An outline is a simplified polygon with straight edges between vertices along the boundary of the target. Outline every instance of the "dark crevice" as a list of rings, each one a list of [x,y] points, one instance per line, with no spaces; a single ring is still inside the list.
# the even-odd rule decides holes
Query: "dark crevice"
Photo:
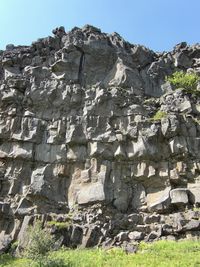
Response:
[[[77,50],[81,53],[79,66],[78,75],[78,83],[82,86],[84,86],[84,77],[83,72],[85,60],[85,53],[80,47],[76,46],[75,46]]]
[[[82,51],[80,59],[79,67],[78,76],[78,81],[81,86],[85,85],[84,84],[83,70],[84,66],[85,58],[85,53]]]

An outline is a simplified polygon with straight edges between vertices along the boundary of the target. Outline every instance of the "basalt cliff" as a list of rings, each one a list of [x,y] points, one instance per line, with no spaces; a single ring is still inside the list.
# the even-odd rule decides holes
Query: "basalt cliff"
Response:
[[[200,94],[188,93],[181,88],[175,90],[165,78],[176,71],[182,71],[200,73],[200,44],[190,46],[185,43],[177,44],[171,52],[156,53],[143,46],[128,43],[117,33],[107,34],[92,26],[87,25],[82,28],[74,28],[66,33],[63,26],[53,31],[54,37],[40,38],[30,46],[20,46],[8,45],[5,51],[0,51],[0,252],[5,251],[17,239],[19,248],[25,246],[27,227],[39,218],[57,238],[60,244],[72,247],[112,246],[117,245],[128,247],[135,241],[144,240],[198,238],[200,229],[200,211],[198,207],[200,201]],[[196,90],[200,90],[200,84]]]

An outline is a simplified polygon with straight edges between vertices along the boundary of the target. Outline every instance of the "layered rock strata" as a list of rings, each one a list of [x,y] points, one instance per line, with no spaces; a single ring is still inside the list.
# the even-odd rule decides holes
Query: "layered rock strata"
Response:
[[[143,46],[130,44],[116,33],[106,34],[94,27],[87,25],[81,29],[77,27],[66,33],[63,27],[55,29],[53,37],[42,38],[28,46],[18,46],[8,45],[5,51],[0,51],[0,232],[0,246],[4,251],[11,242],[19,240],[21,247],[24,243],[27,226],[37,218],[42,218],[46,226],[51,222],[56,221],[52,232],[60,234],[63,245],[75,247],[80,245],[88,247],[98,245],[119,245],[134,241],[167,238],[173,239],[186,237],[197,236],[200,228],[198,207],[200,199],[200,99],[197,94],[188,93],[181,89],[175,90],[164,78],[176,71],[182,70],[200,74],[200,44],[190,46],[185,43],[178,44],[172,52],[156,53]],[[57,222],[66,222],[66,227],[59,229]],[[159,110],[162,116],[158,119],[154,116]]]

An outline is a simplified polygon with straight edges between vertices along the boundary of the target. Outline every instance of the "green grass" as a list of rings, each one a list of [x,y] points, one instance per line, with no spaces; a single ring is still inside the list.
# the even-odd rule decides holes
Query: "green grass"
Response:
[[[15,259],[8,255],[4,255],[0,257],[0,267],[26,267],[30,266],[34,267],[38,266],[49,267],[156,267],[154,266],[163,267],[195,267],[200,266],[200,242],[196,241],[184,241],[180,242],[170,241],[159,241],[149,244],[141,242],[139,251],[135,254],[127,254],[120,249],[115,248],[106,251],[101,249],[68,250],[62,249],[51,253],[48,257],[49,263],[46,261],[41,265],[26,259]]]

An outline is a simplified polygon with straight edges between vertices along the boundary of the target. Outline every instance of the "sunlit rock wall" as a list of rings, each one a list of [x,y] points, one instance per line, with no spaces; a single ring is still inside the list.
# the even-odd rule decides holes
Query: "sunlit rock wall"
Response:
[[[59,215],[66,214],[77,207],[90,210],[95,204],[104,206],[101,217],[107,217],[105,209],[112,209],[115,214],[148,214],[154,213],[169,214],[187,207],[191,208],[200,203],[200,101],[198,95],[187,94],[182,89],[175,90],[164,78],[178,70],[200,73],[200,45],[189,46],[185,43],[178,44],[172,52],[156,53],[142,46],[128,43],[116,33],[110,34],[103,33],[98,29],[87,25],[81,29],[75,28],[66,33],[63,27],[54,30],[54,37],[42,38],[28,46],[18,46],[8,45],[6,50],[0,52],[0,213],[1,239],[15,240],[21,236],[30,219],[37,215],[55,214]],[[164,115],[157,120],[153,118],[157,111],[162,111]],[[108,233],[104,232],[102,242],[106,240]],[[143,232],[141,227],[138,231]]]

